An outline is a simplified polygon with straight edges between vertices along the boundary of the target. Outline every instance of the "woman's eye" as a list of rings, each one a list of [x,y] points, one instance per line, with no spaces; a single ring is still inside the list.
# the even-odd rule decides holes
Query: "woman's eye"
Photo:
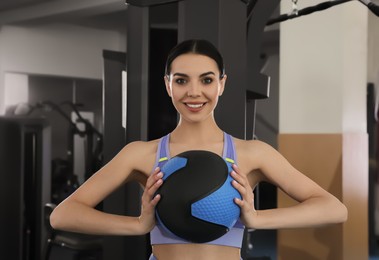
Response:
[[[211,84],[213,81],[213,79],[211,78],[205,78],[202,80],[204,84]]]
[[[186,83],[187,81],[186,80],[182,78],[179,78],[175,80],[176,83],[180,85],[182,85]]]

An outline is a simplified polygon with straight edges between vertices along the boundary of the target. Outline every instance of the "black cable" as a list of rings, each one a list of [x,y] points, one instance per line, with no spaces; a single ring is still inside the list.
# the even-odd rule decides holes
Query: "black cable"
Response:
[[[297,11],[299,12],[295,13],[284,14],[277,17],[269,20],[266,24],[268,26],[277,23],[285,21],[291,19],[306,15],[319,11],[322,11],[331,7],[351,1],[352,0],[336,0],[334,1],[324,2],[316,5],[299,10]]]
[[[374,3],[370,0],[359,0],[359,2],[360,2],[366,6],[369,10],[377,16],[379,17],[379,6]]]
[[[71,127],[72,127],[80,132],[80,131],[76,126],[71,120],[71,119],[58,105],[50,101],[42,101],[44,102],[37,103],[37,107],[41,108],[46,109],[46,106],[47,107],[57,112],[65,119],[67,120]]]
[[[102,135],[87,119],[83,118],[79,111],[78,112],[77,106],[80,104],[75,104],[71,102],[67,101],[66,101],[61,104],[62,105],[68,105],[72,109],[79,119],[79,121],[85,123],[88,129],[89,127],[98,137],[102,137]],[[85,134],[85,131],[82,131],[82,134]]]

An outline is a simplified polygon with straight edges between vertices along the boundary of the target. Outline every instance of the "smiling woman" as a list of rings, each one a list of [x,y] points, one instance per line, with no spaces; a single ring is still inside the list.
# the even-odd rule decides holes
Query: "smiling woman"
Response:
[[[218,126],[214,117],[214,110],[225,89],[227,77],[225,73],[222,58],[217,49],[209,42],[202,40],[188,40],[177,45],[168,56],[164,78],[166,89],[180,117],[176,128],[169,134],[159,139],[146,142],[141,141],[129,143],[106,165],[95,174],[74,193],[57,207],[51,215],[51,223],[54,228],[91,234],[136,235],[151,233],[151,241],[153,254],[150,259],[170,260],[183,259],[216,260],[237,260],[241,258],[240,254],[244,228],[265,229],[308,227],[344,222],[347,217],[346,207],[336,198],[292,166],[286,159],[270,146],[260,141],[254,140],[247,141],[233,137],[226,133]],[[165,173],[160,170],[169,160],[185,151],[210,151],[230,163],[231,186],[239,195],[229,199],[240,208],[239,220],[221,237],[202,243],[195,243],[177,236],[156,223],[156,207],[163,197],[158,190],[166,182]],[[137,217],[115,215],[101,212],[93,208],[123,183],[137,179],[145,188],[142,197],[141,215]],[[293,206],[263,210],[255,210],[253,190],[260,181],[266,181],[275,185],[299,203]],[[187,185],[170,196],[178,197],[188,189],[195,192],[200,185],[186,180]],[[189,176],[185,176],[189,180],[194,179]],[[212,211],[213,206],[206,209]],[[202,168],[202,164],[195,166]]]
[[[178,57],[169,65],[171,68],[171,72],[165,76],[166,89],[175,107],[181,115],[180,120],[190,120],[186,116],[190,111],[190,115],[200,116],[200,112],[206,116],[212,115],[209,119],[213,120],[213,113],[218,101],[218,97],[222,95],[225,85],[226,75],[221,76],[216,61],[204,55],[188,53],[190,54],[183,54]]]

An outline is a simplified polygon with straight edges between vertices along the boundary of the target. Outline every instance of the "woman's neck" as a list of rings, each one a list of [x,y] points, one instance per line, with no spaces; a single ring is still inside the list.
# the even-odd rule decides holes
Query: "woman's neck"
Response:
[[[210,120],[207,122],[201,122],[197,123],[187,122],[183,120],[180,120],[177,126],[173,131],[170,138],[171,142],[182,143],[184,142],[188,144],[190,143],[194,144],[199,143],[203,144],[211,142],[218,142],[223,140],[223,132],[218,126],[214,120]]]

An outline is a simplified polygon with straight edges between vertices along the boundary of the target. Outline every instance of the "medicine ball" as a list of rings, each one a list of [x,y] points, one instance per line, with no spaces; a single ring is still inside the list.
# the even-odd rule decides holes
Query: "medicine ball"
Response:
[[[205,243],[216,239],[228,232],[230,228],[234,226],[240,215],[240,207],[233,202],[235,197],[241,198],[240,194],[231,184],[232,178],[229,173],[232,171],[231,164],[226,162],[223,158],[214,153],[206,151],[187,151],[176,156],[170,159],[160,170],[164,173],[163,184],[157,191],[162,197],[156,207],[156,215],[158,223],[177,236],[192,242],[199,243]]]

